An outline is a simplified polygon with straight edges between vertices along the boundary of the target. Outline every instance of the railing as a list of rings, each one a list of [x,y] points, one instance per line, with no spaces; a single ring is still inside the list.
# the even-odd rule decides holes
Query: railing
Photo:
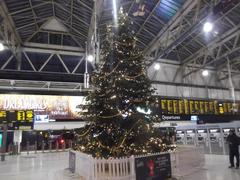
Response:
[[[146,157],[149,155],[125,157],[124,158],[108,159],[94,158],[91,156],[80,152],[72,151],[76,155],[75,166],[75,173],[82,177],[85,180],[135,180],[136,176],[135,169],[135,158]],[[195,147],[187,146],[189,147],[181,147],[176,151],[170,153],[171,161],[171,169],[173,177],[183,177],[196,171],[203,167],[204,161],[204,155],[203,150]],[[151,154],[150,156],[158,155],[163,153],[157,153],[155,154]]]
[[[7,154],[13,154],[28,153],[26,154],[33,153],[38,153],[42,152],[42,153],[46,152],[50,152],[65,151],[71,149],[73,144],[71,140],[61,143],[57,142],[59,141],[52,142],[54,141],[37,141],[30,143],[28,140],[26,143],[18,145],[19,144],[9,144],[7,150]]]

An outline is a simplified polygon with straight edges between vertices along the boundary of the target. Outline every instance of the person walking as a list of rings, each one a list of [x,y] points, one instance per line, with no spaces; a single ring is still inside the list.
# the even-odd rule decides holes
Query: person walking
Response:
[[[239,137],[236,135],[234,130],[230,130],[228,137],[227,136],[227,141],[229,145],[229,158],[230,164],[229,168],[233,168],[234,166],[234,156],[236,159],[236,167],[234,168],[238,169],[239,167],[239,148],[238,150],[239,142]]]

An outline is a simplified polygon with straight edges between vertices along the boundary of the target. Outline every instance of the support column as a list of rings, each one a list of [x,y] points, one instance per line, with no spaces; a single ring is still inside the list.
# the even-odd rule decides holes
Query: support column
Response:
[[[15,149],[14,147],[15,150],[15,153],[20,154],[21,146],[20,147],[22,140],[22,130],[15,130],[14,133],[14,139],[13,140]]]

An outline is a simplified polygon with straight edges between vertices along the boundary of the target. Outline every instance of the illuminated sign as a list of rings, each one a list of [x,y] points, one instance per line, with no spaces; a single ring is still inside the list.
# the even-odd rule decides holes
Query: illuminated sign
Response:
[[[85,97],[83,96],[64,96],[42,95],[30,95],[8,94],[0,95],[0,110],[14,111],[19,110],[23,111],[31,109],[34,110],[35,115],[48,115],[50,120],[51,119],[79,119],[79,112],[81,112],[81,109],[77,108],[78,105],[82,105],[85,104]],[[16,115],[18,116],[18,120],[21,121],[26,118],[28,118],[27,115],[31,116],[30,115],[23,112],[20,112]],[[1,111],[0,113],[0,122],[1,120]]]
[[[2,134],[0,132],[0,147],[2,147],[2,141],[3,137],[2,139]]]

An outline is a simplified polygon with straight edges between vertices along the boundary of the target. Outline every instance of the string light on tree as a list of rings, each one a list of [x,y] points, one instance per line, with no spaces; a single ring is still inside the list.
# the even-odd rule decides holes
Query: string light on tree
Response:
[[[142,53],[136,47],[136,38],[130,27],[131,22],[121,8],[119,13],[114,17],[117,17],[114,25],[108,25],[106,39],[101,46],[101,62],[98,71],[92,73],[91,79],[94,90],[90,92],[86,99],[88,103],[85,107],[81,108],[87,112],[83,115],[84,120],[88,122],[87,126],[81,129],[77,130],[76,141],[74,149],[78,150],[96,157],[101,157],[105,158],[126,156],[165,151],[171,149],[162,142],[162,140],[154,132],[152,120],[157,118],[153,116],[149,105],[155,103],[156,99],[151,95],[155,92],[151,85],[151,81],[147,78],[146,67]]]

